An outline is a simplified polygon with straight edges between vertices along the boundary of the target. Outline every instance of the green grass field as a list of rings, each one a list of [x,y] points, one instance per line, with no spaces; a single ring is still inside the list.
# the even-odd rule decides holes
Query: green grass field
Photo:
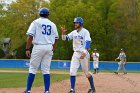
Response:
[[[12,88],[25,87],[26,85],[26,81],[28,74],[26,73],[10,73],[0,72],[0,88]],[[65,80],[69,78],[69,75],[63,74],[51,74],[51,83],[63,81],[61,80]],[[44,82],[43,84],[43,77],[41,73],[37,73],[36,78],[35,76],[35,80],[33,86],[39,87],[37,86],[43,86]]]
[[[28,76],[28,70],[29,69],[25,69],[11,68],[0,68],[0,70],[15,71],[20,71],[18,72],[0,72],[0,88],[14,88],[25,87],[26,85],[26,80]],[[62,74],[55,74],[51,74],[51,83],[58,82],[62,81],[63,80],[69,79],[69,74],[64,74],[63,74],[63,72],[68,72],[69,73],[69,70],[50,70],[53,72],[62,72],[62,73]],[[34,84],[33,85],[34,87],[43,86],[43,77],[41,72],[39,69],[39,74],[38,72],[35,78]],[[112,73],[115,71],[113,70],[100,70],[99,74],[100,72],[105,73]],[[128,73],[140,73],[140,71],[128,71]],[[27,73],[19,72],[21,71],[26,71]],[[82,72],[82,70],[78,70],[78,72]],[[90,71],[93,72],[93,70]],[[79,74],[78,76],[80,76]]]

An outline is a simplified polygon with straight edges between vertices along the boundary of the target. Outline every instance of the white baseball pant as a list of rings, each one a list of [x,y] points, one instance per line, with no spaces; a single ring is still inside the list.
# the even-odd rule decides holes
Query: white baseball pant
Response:
[[[80,59],[80,57],[82,53],[80,52],[74,52],[72,57],[70,69],[70,75],[72,76],[76,76],[77,75],[77,71],[80,65],[81,64],[83,72],[84,72],[86,76],[90,74],[91,74],[88,70],[89,63],[89,59],[87,58],[89,58],[89,54],[88,54],[83,58],[85,59]]]
[[[29,73],[37,74],[36,73],[36,72],[40,64],[41,64],[41,69],[43,74],[50,74],[49,69],[50,71],[50,66],[53,54],[52,47],[52,45],[34,45],[31,56],[30,62]]]
[[[99,61],[94,61],[93,64],[94,69],[97,69],[99,66]]]

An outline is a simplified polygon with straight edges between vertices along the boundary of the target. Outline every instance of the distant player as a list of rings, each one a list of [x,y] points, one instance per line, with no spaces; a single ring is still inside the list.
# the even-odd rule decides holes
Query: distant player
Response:
[[[98,73],[99,67],[99,53],[97,53],[97,49],[94,49],[94,50],[91,55],[93,57],[93,61],[94,73],[92,74],[94,74]]]
[[[123,70],[124,74],[128,74],[127,73],[125,69],[126,59],[126,55],[123,49],[121,49],[120,52],[119,56],[115,59],[115,62],[118,58],[120,61],[118,64],[119,66],[117,71],[113,73],[118,74],[119,70]]]
[[[41,8],[39,12],[40,18],[37,19],[32,22],[26,34],[28,35],[28,37],[26,47],[26,55],[27,57],[31,57],[30,60],[29,72],[27,82],[26,91],[23,93],[29,93],[31,92],[31,88],[36,74],[36,72],[40,64],[41,64],[41,68],[44,80],[44,89],[45,87],[44,93],[51,93],[49,92],[50,84],[50,66],[53,54],[53,49],[54,51],[56,39],[58,39],[58,34],[57,29],[55,24],[48,19],[49,14],[49,10],[46,8]],[[32,54],[30,56],[30,50],[29,50],[32,43],[34,45],[32,50]]]
[[[70,33],[66,35],[65,32],[66,32],[66,28],[65,27],[61,27],[62,35],[62,40],[69,40],[73,39],[73,48],[74,52],[72,57],[70,69],[70,78],[71,88],[69,93],[75,93],[75,86],[77,71],[80,65],[81,64],[83,72],[84,72],[89,81],[91,89],[89,89],[87,93],[94,93],[95,91],[95,90],[92,74],[88,71],[88,67],[89,63],[88,63],[90,54],[89,56],[88,49],[90,48],[90,44],[91,40],[89,31],[87,29],[83,28],[84,21],[83,20],[81,17],[76,17],[74,20],[74,24],[75,30],[74,30]]]

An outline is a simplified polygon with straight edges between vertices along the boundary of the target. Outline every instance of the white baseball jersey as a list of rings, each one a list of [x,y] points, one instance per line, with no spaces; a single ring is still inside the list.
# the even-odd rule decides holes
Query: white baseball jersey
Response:
[[[41,18],[43,17],[39,18],[32,22],[26,34],[29,35],[33,36],[33,40],[32,43],[36,45],[50,45],[48,44],[53,45],[55,43],[55,39],[58,39],[59,38],[58,35],[57,29],[55,24],[48,19],[46,18]]]
[[[91,41],[90,35],[87,29],[83,28],[82,27],[81,31],[77,32],[77,30],[72,31],[72,32],[67,35],[66,36],[67,39],[69,40],[73,39],[73,50],[76,51],[83,52],[84,48],[85,50],[86,41]]]
[[[125,61],[126,56],[125,53],[120,53],[117,59],[120,59],[120,61]]]
[[[99,61],[99,53],[93,53],[92,56],[94,61]]]

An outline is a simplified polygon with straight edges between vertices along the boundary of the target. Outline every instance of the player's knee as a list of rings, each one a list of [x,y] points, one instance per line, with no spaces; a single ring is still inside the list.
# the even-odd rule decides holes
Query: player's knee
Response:
[[[42,70],[42,74],[50,74],[50,70],[48,69],[40,69]]]
[[[42,70],[42,74],[50,74],[50,71],[46,71]]]
[[[91,76],[92,74],[92,73],[88,71],[88,69],[82,71],[85,73],[85,74],[87,78]]]
[[[93,74],[89,72],[87,73],[86,74],[87,79],[88,78]]]
[[[72,76],[76,76],[77,74],[77,69],[75,68],[70,68],[70,75]]]
[[[30,64],[31,67],[38,68],[38,64],[36,64],[36,62],[31,61]]]
[[[77,72],[70,72],[70,76],[76,76],[77,74]]]
[[[29,73],[36,74],[37,69],[33,69],[29,68]]]

